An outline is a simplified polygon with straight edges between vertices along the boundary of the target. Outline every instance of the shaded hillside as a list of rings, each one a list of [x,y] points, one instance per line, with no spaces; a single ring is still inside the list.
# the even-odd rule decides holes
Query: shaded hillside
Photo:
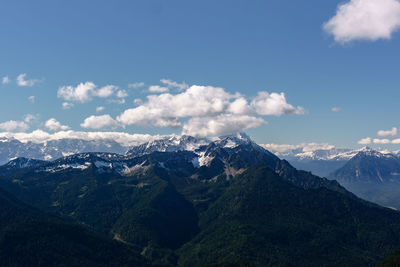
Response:
[[[103,234],[129,244],[153,263],[174,266],[202,266],[206,264],[221,266],[232,264],[236,266],[372,266],[400,247],[400,213],[360,200],[335,182],[315,176],[308,172],[295,170],[287,161],[282,160],[248,140],[227,138],[192,151],[160,152],[142,153],[137,156],[126,156],[104,153],[94,153],[78,154],[36,166],[30,166],[11,171],[8,175],[0,177],[0,184],[19,198],[43,210],[55,213],[86,225]]]
[[[377,267],[396,267],[400,266],[400,250],[398,250],[391,255],[378,264]]]
[[[203,263],[212,263],[237,259],[260,266],[372,266],[400,245],[400,214],[325,188],[305,190],[283,180],[268,168],[261,166],[249,169],[235,179],[217,200],[213,202],[200,218],[201,233],[180,250],[180,264],[186,266],[193,265],[197,266]]]
[[[58,218],[50,216],[38,211],[15,199],[14,197],[0,189],[0,266],[117,266],[146,266],[147,264],[143,257],[136,253],[128,247],[118,242],[106,239],[86,230],[81,226],[71,223],[64,222]]]

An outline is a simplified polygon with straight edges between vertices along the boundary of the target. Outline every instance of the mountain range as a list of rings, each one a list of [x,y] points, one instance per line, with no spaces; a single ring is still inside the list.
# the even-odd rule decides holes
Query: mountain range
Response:
[[[383,153],[367,148],[359,152],[342,167],[331,173],[328,177],[338,181],[350,191],[363,198],[381,205],[400,209],[400,158],[390,153]]]
[[[332,148],[328,146],[327,148],[314,149],[310,148],[301,148],[288,149],[284,151],[278,151],[272,150],[278,157],[285,159],[295,167],[299,169],[310,171],[319,176],[328,177],[333,172],[342,167],[351,159],[361,152],[372,150],[372,149],[365,147],[358,149]],[[378,152],[383,155],[391,155],[400,158],[400,151],[395,151],[379,150]],[[268,148],[272,146],[265,145],[264,147]]]
[[[121,248],[117,261],[130,262],[123,258],[125,251],[136,260],[162,266],[201,266],[214,264],[224,266],[373,266],[400,247],[400,213],[360,199],[348,191],[337,182],[315,176],[309,172],[297,170],[288,163],[255,143],[245,133],[218,138],[213,141],[202,140],[187,136],[181,139],[162,139],[133,147],[124,155],[103,152],[74,154],[51,161],[32,160],[25,158],[14,159],[0,168],[0,185],[17,199],[33,206],[43,216],[53,216],[83,227],[85,231],[93,231],[99,236],[103,235],[110,244],[118,243]],[[0,253],[8,248],[8,241],[0,244]],[[7,229],[14,222],[6,222],[2,229]],[[91,253],[81,255],[87,258]],[[18,240],[24,241],[25,235]]]
[[[182,150],[192,151],[200,146],[207,144],[218,139],[197,138],[190,136],[184,136],[170,135],[141,144],[132,147],[124,143],[120,143],[111,139],[104,139],[88,140],[73,138],[65,138],[38,142],[28,141],[20,141],[14,138],[1,137],[0,142],[0,165],[6,163],[15,158],[22,157],[40,160],[54,160],[62,157],[79,153],[94,152],[103,152],[135,155],[157,151],[160,152],[170,152]],[[329,146],[321,148],[314,149],[298,147],[283,151],[275,150],[273,146],[269,145],[261,145],[275,154],[282,159],[287,160],[290,164],[299,169],[310,171],[319,176],[326,177],[339,168],[363,149],[346,149],[334,148]],[[379,151],[384,154],[390,153],[398,157],[400,156],[400,151]]]
[[[123,154],[129,149],[115,141],[106,139],[96,140],[68,139],[51,140],[44,142],[22,142],[13,138],[2,138],[0,141],[0,164],[4,164],[14,158],[21,157],[42,160],[54,160],[69,155],[85,152],[107,152]]]

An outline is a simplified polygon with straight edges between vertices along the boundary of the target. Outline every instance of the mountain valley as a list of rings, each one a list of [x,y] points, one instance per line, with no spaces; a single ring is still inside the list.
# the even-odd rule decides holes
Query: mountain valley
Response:
[[[125,245],[135,253],[140,254],[153,264],[167,266],[201,266],[205,264],[230,264],[264,266],[322,266],[373,266],[400,247],[400,214],[395,211],[361,200],[336,182],[315,176],[309,172],[297,170],[288,163],[256,144],[244,134],[223,137],[209,142],[190,137],[179,140],[173,139],[154,141],[132,148],[124,155],[109,153],[82,153],[63,157],[53,161],[45,161],[17,158],[0,167],[0,186],[21,200],[45,212],[82,225],[98,233]]]

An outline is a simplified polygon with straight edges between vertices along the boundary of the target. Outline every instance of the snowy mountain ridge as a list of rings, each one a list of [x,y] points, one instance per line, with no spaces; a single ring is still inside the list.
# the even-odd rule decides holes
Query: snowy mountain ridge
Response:
[[[195,153],[199,156],[198,165],[207,164],[208,160],[206,152],[204,148],[213,143],[218,146],[228,149],[233,149],[241,144],[249,145],[258,150],[263,149],[270,151],[279,157],[290,161],[347,161],[362,151],[374,151],[368,148],[356,149],[341,149],[330,146],[317,147],[305,149],[297,146],[287,150],[277,149],[271,145],[258,145],[254,142],[244,132],[215,138],[200,138],[184,135],[171,135],[152,140],[135,146],[128,147],[114,140],[109,139],[95,140],[69,139],[49,140],[43,143],[29,142],[22,142],[16,139],[10,138],[0,138],[0,165],[4,164],[15,158],[26,158],[40,160],[54,160],[80,153],[95,152],[100,152],[113,153],[130,156],[134,156],[148,154],[154,152],[164,152],[191,151]],[[400,156],[400,151],[391,152],[386,150],[380,150],[378,156]]]
[[[372,156],[383,157],[400,156],[400,151],[376,150],[368,147],[364,147],[360,149],[356,149],[336,148],[335,147],[324,149],[319,149],[311,150],[300,148],[288,149],[284,151],[280,151],[275,149],[270,145],[261,145],[261,146],[282,158],[290,160],[307,161],[344,161],[349,160],[358,154],[358,153],[363,152]]]
[[[278,159],[273,154],[254,143],[247,135],[242,133],[234,135],[223,136],[212,141],[207,139],[188,136],[170,136],[157,140],[148,142],[130,149],[125,155],[107,152],[97,152],[79,153],[62,157],[58,159],[49,161],[33,160],[22,158],[16,158],[1,167],[3,171],[7,173],[16,169],[26,169],[34,167],[37,172],[45,172],[56,173],[61,171],[74,170],[78,170],[82,171],[91,168],[100,173],[105,173],[114,172],[122,175],[129,174],[135,171],[144,169],[151,164],[156,164],[160,167],[168,170],[182,164],[189,169],[198,169],[204,166],[208,166],[217,160],[220,164],[224,165],[226,160],[232,155],[240,151],[247,153],[247,160],[256,162],[258,159],[251,155],[256,151],[269,157]],[[164,154],[159,152],[178,152],[173,154]]]

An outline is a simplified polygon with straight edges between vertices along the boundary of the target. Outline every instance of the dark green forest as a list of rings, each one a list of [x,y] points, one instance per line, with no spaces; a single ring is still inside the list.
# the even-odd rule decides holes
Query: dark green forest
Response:
[[[119,158],[136,167],[127,173],[120,173],[113,170],[97,167],[95,163],[108,157],[91,154],[63,159],[56,164],[79,161],[83,158],[94,164],[87,164],[85,169],[66,168],[59,171],[48,171],[53,163],[41,163],[36,166],[9,172],[0,178],[1,196],[1,213],[0,258],[3,266],[145,266],[149,264],[156,266],[374,266],[400,248],[400,213],[371,203],[358,198],[335,182],[298,170],[271,154],[248,147],[240,147],[229,153],[218,148],[213,150],[214,158],[207,166],[196,168],[189,164],[194,156],[188,152],[155,152],[149,155]]]

